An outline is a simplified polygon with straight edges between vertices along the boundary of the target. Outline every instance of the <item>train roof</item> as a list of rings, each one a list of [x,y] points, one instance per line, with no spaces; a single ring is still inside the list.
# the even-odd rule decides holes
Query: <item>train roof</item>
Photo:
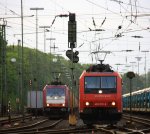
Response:
[[[114,72],[109,64],[101,64],[103,63],[100,64],[92,65],[87,69],[86,68],[86,72]]]
[[[142,90],[135,91],[131,93],[132,95],[144,93],[142,92],[150,92],[150,87],[147,88],[141,89]],[[125,93],[127,94],[123,94],[123,98],[124,97],[130,96],[130,93]]]
[[[45,87],[43,89],[43,91],[47,89],[48,88],[64,88],[70,90],[68,86],[66,85],[54,85],[49,84],[45,85]]]
[[[67,87],[68,87],[68,86],[64,84],[61,85],[57,84],[59,85],[54,85],[48,84],[45,86],[57,87],[65,87],[63,86]]]
[[[89,69],[84,70],[80,76],[79,80],[80,79],[82,79],[82,77],[87,76],[111,76],[109,75],[114,76],[116,76],[122,78],[120,74],[112,69],[112,67],[108,64],[104,64],[100,63],[102,64],[92,65],[88,68]]]

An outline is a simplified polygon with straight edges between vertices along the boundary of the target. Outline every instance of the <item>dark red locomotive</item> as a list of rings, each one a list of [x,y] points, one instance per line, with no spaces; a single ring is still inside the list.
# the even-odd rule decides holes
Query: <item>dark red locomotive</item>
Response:
[[[70,91],[68,87],[69,86],[63,85],[62,84],[58,82],[54,82],[52,83],[50,84],[52,85],[46,85],[43,90],[43,103],[44,113],[50,117],[61,116],[67,115],[69,113],[70,107]]]
[[[79,82],[80,83],[79,90],[79,109],[80,117],[86,125],[87,124],[92,124],[96,123],[100,121],[108,121],[111,123],[115,122],[119,120],[120,120],[122,113],[122,79],[118,72],[114,72],[110,67],[109,65],[101,64],[97,64],[99,65],[94,65],[92,66],[81,74]]]

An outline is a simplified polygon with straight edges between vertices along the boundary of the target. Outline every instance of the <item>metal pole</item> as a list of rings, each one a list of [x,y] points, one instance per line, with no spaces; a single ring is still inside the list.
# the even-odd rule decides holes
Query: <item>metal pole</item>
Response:
[[[150,51],[140,51],[145,53],[145,69],[144,67],[145,73],[145,87],[147,87],[147,81],[146,68],[146,53]]]
[[[30,10],[35,10],[36,12],[36,70],[37,74],[36,72],[36,78],[34,80],[36,83],[36,106],[35,115],[37,119],[37,91],[38,89],[37,90],[38,86],[37,83],[38,85],[38,71],[37,67],[38,69],[37,60],[37,56],[38,42],[38,13],[37,15],[39,9],[40,10],[44,10],[44,8],[30,8]]]
[[[17,106],[17,111],[18,115],[20,112],[19,105],[20,107],[19,103],[20,105],[20,100],[22,102],[20,99],[20,78],[21,72],[20,68],[21,70],[20,58],[21,54],[20,50],[21,46],[21,40],[18,40],[18,59],[17,63],[18,71],[18,92],[17,96],[18,94],[17,98],[18,96],[17,101],[18,99],[17,103],[18,101]]]
[[[139,74],[139,60],[138,62],[138,76]]]
[[[50,40],[50,73],[52,73],[51,68],[51,59],[52,61],[51,57],[52,53],[51,52],[51,47],[52,49],[51,44],[52,39],[53,40],[57,40],[54,38],[48,38],[45,40]]]
[[[5,102],[5,107],[6,105],[5,110],[7,110],[8,106],[7,103],[8,105],[8,96],[7,83],[7,65],[6,58],[6,54],[7,48],[6,50],[7,45],[6,38],[6,28],[5,30],[6,25],[4,25],[4,47],[5,51],[4,49],[5,62],[4,69],[5,67],[4,74],[5,77],[4,78],[5,85],[4,83],[5,87],[4,89],[5,93],[5,96],[3,97],[6,97]],[[5,111],[5,112],[6,112],[7,111]]]
[[[3,53],[2,49],[3,45],[2,44],[2,28],[0,24],[0,55],[1,53],[0,58],[0,72],[1,76],[0,79],[0,83],[1,97],[1,107],[0,111],[1,109],[0,113],[1,111],[1,116],[4,116],[2,114],[4,113],[2,111],[4,110],[2,109],[3,103],[3,90],[2,83],[3,85],[2,78],[2,62],[3,64],[2,59],[3,61],[2,56],[2,51]]]
[[[128,72],[127,75],[128,79],[129,77],[130,85],[130,123],[132,123],[132,80],[135,76],[134,72]]]
[[[145,54],[145,69],[144,67],[145,71],[145,89],[146,87],[146,51]]]
[[[2,84],[1,89],[2,89],[1,92],[2,96],[1,105],[1,114],[3,117],[6,112],[7,106],[7,89],[6,74],[6,45],[7,45],[6,41],[6,37],[5,34],[6,36],[5,29],[6,25],[5,22],[6,24],[5,20],[3,25],[0,25],[1,27],[1,37],[2,51],[2,56],[1,54],[2,58],[2,66],[1,70],[2,68],[1,72],[2,70],[1,75],[2,81],[1,86]]]
[[[134,64],[137,62],[130,62],[132,65],[132,71],[134,71]]]
[[[137,59],[138,63],[138,76],[139,74],[139,61],[140,61],[142,57],[134,57]]]
[[[118,63],[114,65],[117,65],[117,72],[119,70],[119,66],[124,64],[122,64]]]
[[[24,78],[23,80],[24,76],[23,68],[24,64],[24,58],[23,60],[24,56],[24,50],[23,52],[24,43],[23,45],[24,40],[22,39],[24,39],[23,30],[23,4],[22,0],[21,1],[21,30],[22,44],[22,49],[21,62],[22,60],[21,69],[21,105],[22,119],[23,123],[24,121],[24,101],[23,96],[24,92],[23,88],[24,90]]]
[[[74,93],[74,89],[73,80],[74,79],[73,76],[74,78],[73,73],[73,68],[74,70],[73,65],[73,47],[71,47],[72,55],[71,59],[72,57],[71,64],[72,77],[71,75],[72,83],[72,103],[71,114],[74,114],[74,103],[73,105],[74,101],[73,97]]]
[[[50,26],[41,26],[38,28],[43,28],[44,30],[44,54],[46,51],[46,40],[45,42],[46,38],[45,29],[48,28],[50,28]]]
[[[1,58],[2,61],[2,63],[1,68],[2,66],[1,71],[1,96],[2,94],[1,99],[1,115],[4,116],[4,66],[5,62],[4,49],[4,45],[3,41],[4,43],[3,38],[3,25],[1,28],[2,32],[0,33],[2,38],[1,37],[2,51],[2,56],[1,54],[2,60]]]
[[[128,80],[130,81],[130,124],[132,121],[132,93],[131,95],[132,91],[132,79]]]

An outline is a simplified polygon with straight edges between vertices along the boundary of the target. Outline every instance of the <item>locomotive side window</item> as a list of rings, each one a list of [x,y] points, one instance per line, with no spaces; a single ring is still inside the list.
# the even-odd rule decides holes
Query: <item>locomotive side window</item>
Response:
[[[100,90],[102,94],[103,93],[116,93],[116,77],[110,76],[104,76],[100,77],[96,76],[90,76],[88,77],[89,76],[85,77],[85,93],[95,93],[93,94],[101,93],[99,92]]]

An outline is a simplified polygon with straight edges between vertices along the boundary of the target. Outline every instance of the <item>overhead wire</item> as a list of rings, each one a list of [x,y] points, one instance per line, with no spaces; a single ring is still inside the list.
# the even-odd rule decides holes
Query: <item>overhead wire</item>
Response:
[[[121,36],[123,32],[124,33],[134,21],[136,18],[136,16],[133,21],[131,18],[131,21],[128,25],[125,30],[120,33]],[[106,47],[108,45],[107,43]],[[86,0],[88,1],[90,0]],[[108,10],[107,8],[106,10]],[[92,1],[92,3],[93,3],[93,2]],[[132,4],[131,3],[131,5],[132,5]],[[131,12],[132,14],[132,11]],[[121,14],[121,16],[122,16],[122,15]],[[125,17],[124,16],[124,18],[125,18]],[[123,21],[122,20],[122,22],[123,22]],[[143,29],[142,28],[142,30],[143,30]],[[114,42],[114,39],[113,40]],[[111,40],[111,42],[112,42],[112,41]]]
[[[89,0],[85,0],[88,2],[92,4],[101,8],[110,12],[119,16],[123,17],[125,16],[123,16],[119,13],[117,13],[109,9],[107,9],[104,7]],[[132,21],[133,25],[134,24],[140,27],[140,28],[144,28],[142,27],[141,26],[137,24]],[[126,18],[130,23],[131,21],[132,20],[129,20]],[[129,5],[130,5],[130,4],[129,3]]]
[[[137,6],[138,8],[147,9],[145,10],[150,10],[150,8],[145,7],[141,6]],[[129,5],[131,5],[130,3],[126,3],[122,1],[120,1],[121,5],[122,4]],[[119,2],[116,0],[111,0],[109,1]],[[132,6],[136,6],[134,5],[132,5]]]

